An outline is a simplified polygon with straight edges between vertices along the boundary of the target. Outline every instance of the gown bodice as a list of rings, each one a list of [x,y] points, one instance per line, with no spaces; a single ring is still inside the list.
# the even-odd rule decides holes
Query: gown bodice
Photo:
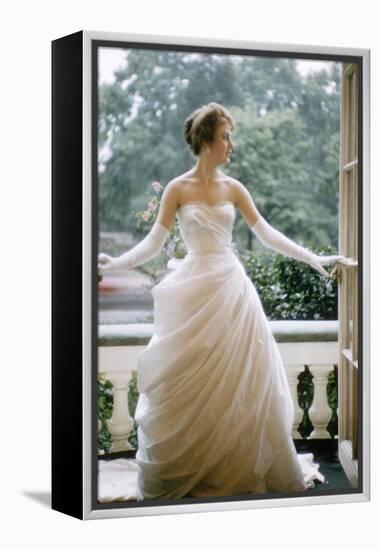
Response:
[[[211,206],[199,201],[192,201],[184,204],[177,211],[180,233],[184,243],[190,255],[220,253],[226,253],[232,250],[232,233],[235,217],[235,209],[233,203],[229,201],[224,201]]]

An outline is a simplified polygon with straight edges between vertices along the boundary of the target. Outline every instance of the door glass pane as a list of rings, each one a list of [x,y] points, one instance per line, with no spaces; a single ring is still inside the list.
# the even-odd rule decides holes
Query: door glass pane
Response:
[[[349,92],[349,161],[354,160],[356,155],[355,151],[356,151],[355,145],[356,135],[356,113],[355,109],[356,95],[356,72],[354,71],[351,75],[348,80]]]
[[[346,376],[347,388],[347,404],[346,402],[347,408],[347,439],[352,441],[353,437],[353,416],[354,418],[353,411],[353,375],[354,377],[353,370],[354,370],[350,362],[346,360],[346,370],[347,378]]]
[[[347,294],[346,293],[347,299],[347,305],[346,309],[347,315],[347,333],[346,338],[347,344],[347,348],[352,351],[353,343],[353,274],[351,269],[347,269],[346,272]]]
[[[346,222],[347,226],[347,242],[346,251],[348,256],[354,258],[355,254],[355,244],[356,222],[356,186],[355,169],[348,171],[347,178],[347,218]]]
[[[353,253],[353,257],[356,261],[358,258],[358,207],[359,209],[358,200],[358,170],[356,167],[354,170],[354,240]]]
[[[358,371],[354,367],[353,372],[353,381],[352,379],[353,386],[352,390],[353,408],[352,443],[353,451],[353,459],[358,459],[358,412],[359,408],[358,403]]]
[[[352,283],[353,287],[352,292],[353,293],[352,298],[352,304],[353,332],[352,339],[353,337],[352,347],[353,359],[355,362],[358,358],[358,271],[355,267],[352,274]]]

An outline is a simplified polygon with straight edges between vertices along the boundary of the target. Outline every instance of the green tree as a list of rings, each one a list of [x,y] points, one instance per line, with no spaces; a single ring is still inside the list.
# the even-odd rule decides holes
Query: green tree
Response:
[[[237,65],[240,73],[239,78],[240,84],[244,98],[244,104],[249,104],[253,97],[256,107],[256,112],[257,116],[263,116],[267,112],[276,111],[297,106],[301,100],[302,94],[302,82],[299,74],[296,68],[296,63],[294,59],[288,59],[264,57],[242,57]]]
[[[288,108],[280,111],[273,111],[262,117],[257,117],[255,102],[242,109],[232,109],[237,122],[236,139],[237,145],[230,170],[236,177],[246,185],[253,197],[259,210],[268,221],[278,229],[296,239],[308,242],[317,241],[318,236],[314,226],[309,224],[314,208],[312,197],[312,190],[302,159],[312,145],[304,130],[304,126],[296,110]],[[246,228],[248,239],[251,232]],[[247,247],[251,248],[249,239]]]
[[[101,225],[104,229],[111,226],[122,229],[128,223],[132,223],[132,209],[142,209],[143,191],[148,181],[155,180],[166,182],[189,167],[193,161],[183,138],[183,123],[188,114],[200,105],[215,101],[228,105],[242,103],[242,95],[235,83],[235,66],[228,57],[213,55],[191,55],[182,52],[129,50],[125,69],[117,71],[115,83],[101,86],[99,102],[99,124],[100,146],[111,149],[111,156],[104,161],[99,178],[99,206]]]
[[[101,229],[123,230],[128,226],[138,233],[133,213],[144,208],[149,181],[158,180],[164,185],[174,177],[188,169],[195,162],[183,138],[183,122],[192,110],[211,101],[218,101],[231,110],[237,119],[236,148],[230,165],[223,169],[247,185],[262,212],[273,225],[293,238],[310,245],[337,245],[338,237],[339,111],[340,95],[340,64],[331,64],[331,72],[325,71],[301,77],[293,59],[222,55],[152,50],[130,50],[125,52],[125,66],[116,72],[114,83],[101,85],[99,92],[99,147],[101,154],[99,170],[99,209]],[[251,235],[243,221],[238,217],[235,229],[237,240],[244,246],[251,246]]]

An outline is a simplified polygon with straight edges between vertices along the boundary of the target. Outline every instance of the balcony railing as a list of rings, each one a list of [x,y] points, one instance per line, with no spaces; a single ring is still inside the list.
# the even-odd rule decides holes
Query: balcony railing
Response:
[[[325,439],[331,437],[327,429],[333,413],[327,399],[327,387],[330,373],[334,373],[334,368],[338,363],[338,321],[271,321],[270,324],[282,357],[293,400],[295,413],[292,435],[294,439],[300,439],[299,427],[305,415],[309,417],[313,430],[308,437],[312,439]],[[134,425],[134,419],[129,415],[128,400],[129,385],[133,373],[137,368],[137,356],[148,343],[152,335],[153,324],[131,324],[127,325],[99,325],[98,344],[98,374],[113,384],[113,409],[112,416],[107,423],[112,439],[111,453],[133,449],[128,440]],[[313,386],[313,400],[309,409],[304,411],[299,405],[298,398],[299,377],[306,371],[311,373]]]

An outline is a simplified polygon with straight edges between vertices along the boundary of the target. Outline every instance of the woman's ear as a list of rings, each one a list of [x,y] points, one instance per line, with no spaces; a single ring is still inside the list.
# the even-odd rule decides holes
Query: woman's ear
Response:
[[[201,147],[201,152],[207,155],[209,155],[211,151],[209,144],[205,142],[204,141]]]

